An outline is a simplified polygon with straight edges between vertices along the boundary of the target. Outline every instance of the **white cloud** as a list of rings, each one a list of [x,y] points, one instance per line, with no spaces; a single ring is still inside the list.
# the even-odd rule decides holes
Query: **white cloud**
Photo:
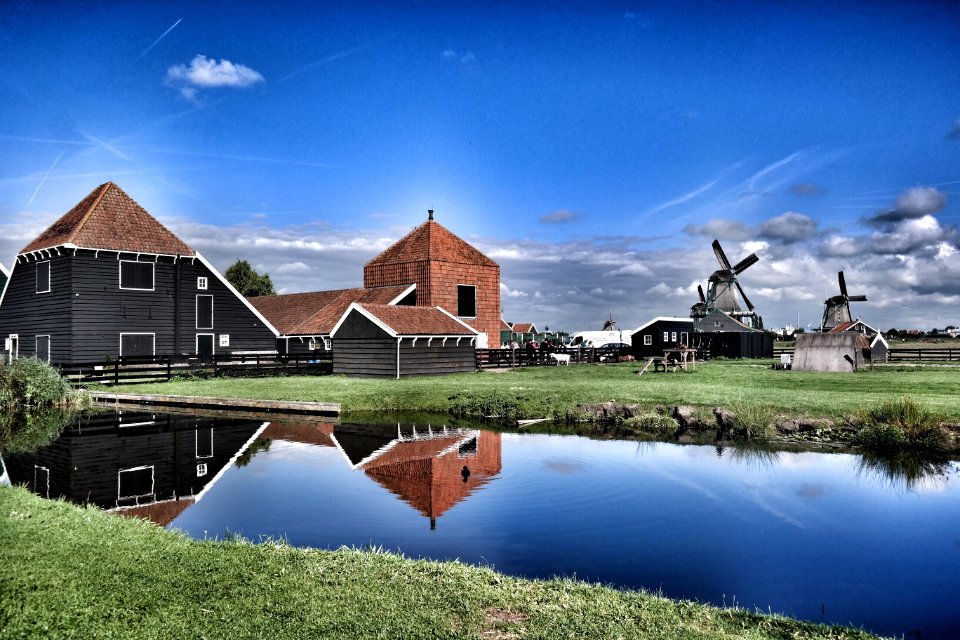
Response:
[[[765,237],[787,243],[792,243],[810,239],[817,234],[817,223],[807,216],[793,211],[789,211],[764,221],[760,226],[760,233]]]
[[[203,55],[197,55],[189,65],[174,65],[168,68],[166,79],[171,85],[180,86],[181,95],[189,101],[195,101],[198,94],[198,89],[217,88],[221,87],[236,88],[248,87],[263,82],[264,78],[261,74],[252,68],[223,59],[218,62],[212,58],[207,58]]]
[[[551,224],[560,224],[574,222],[581,218],[581,214],[565,209],[560,209],[550,213],[541,215],[539,218],[540,222]]]

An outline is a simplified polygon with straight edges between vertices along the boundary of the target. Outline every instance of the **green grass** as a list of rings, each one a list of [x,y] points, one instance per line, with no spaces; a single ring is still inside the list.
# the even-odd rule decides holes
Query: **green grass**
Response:
[[[873,637],[857,630],[820,626],[733,609],[723,609],[636,592],[623,592],[570,580],[530,581],[506,577],[488,569],[461,564],[408,560],[392,554],[346,550],[333,552],[294,548],[270,542],[256,545],[233,541],[193,541],[140,520],[130,520],[60,502],[42,500],[20,488],[0,487],[0,625],[5,639],[30,638],[361,638],[659,638],[798,638],[844,639]]]
[[[578,404],[612,401],[643,404],[651,409],[657,405],[687,404],[698,407],[731,406],[736,402],[767,407],[773,411],[790,416],[839,418],[878,404],[893,396],[908,395],[945,419],[960,422],[960,369],[941,367],[880,368],[853,374],[774,371],[763,361],[726,361],[701,364],[692,372],[634,374],[638,367],[636,363],[558,367],[532,367],[497,374],[485,372],[405,379],[361,379],[338,376],[192,380],[123,387],[121,391],[224,397],[339,402],[346,413],[365,411],[420,411],[450,413],[452,409],[469,407],[480,415],[498,415],[501,410],[520,418],[561,417]]]

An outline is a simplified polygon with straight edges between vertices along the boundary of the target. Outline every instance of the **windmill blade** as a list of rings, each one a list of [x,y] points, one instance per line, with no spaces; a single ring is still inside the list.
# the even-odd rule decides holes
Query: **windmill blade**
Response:
[[[867,301],[867,297],[864,295],[858,295],[854,296],[847,296],[844,298],[848,301],[865,302]]]
[[[840,292],[842,296],[847,297],[847,290],[844,276],[843,271],[838,271],[838,278],[839,282]]]
[[[736,287],[744,301],[750,311],[753,311],[755,307],[754,306],[746,295],[738,281],[734,281]]]
[[[705,294],[701,285],[698,285],[697,288],[701,304],[706,302]]]
[[[712,247],[717,258],[722,268],[727,270],[731,270],[731,266],[730,263],[722,249],[721,245],[717,239],[715,239],[712,244]]]
[[[760,260],[756,253],[752,253],[742,260],[733,267],[733,273],[738,274],[742,272]]]

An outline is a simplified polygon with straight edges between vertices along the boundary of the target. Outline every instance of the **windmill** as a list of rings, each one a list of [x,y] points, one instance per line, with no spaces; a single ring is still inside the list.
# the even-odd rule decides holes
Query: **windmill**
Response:
[[[762,318],[755,312],[755,308],[738,281],[737,276],[760,260],[754,252],[744,258],[735,265],[730,264],[718,240],[714,239],[712,247],[721,268],[709,276],[707,290],[705,294],[701,285],[697,285],[700,301],[691,308],[691,316],[697,321],[716,311],[724,314],[751,328],[762,329]],[[748,310],[743,310],[737,299],[737,292]]]
[[[863,302],[867,301],[866,295],[849,295],[846,286],[843,271],[839,271],[838,276],[840,294],[828,298],[824,303],[825,309],[821,325],[821,331],[828,332],[843,323],[848,323],[853,321],[848,303],[852,301]]]

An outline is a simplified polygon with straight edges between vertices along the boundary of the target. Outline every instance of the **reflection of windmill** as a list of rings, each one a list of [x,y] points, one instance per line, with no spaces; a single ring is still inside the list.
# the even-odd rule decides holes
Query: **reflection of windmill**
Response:
[[[696,320],[701,319],[714,312],[718,311],[752,328],[762,328],[762,319],[755,311],[755,307],[746,295],[737,279],[738,275],[757,262],[760,258],[753,252],[732,267],[717,239],[711,244],[721,268],[713,273],[709,278],[707,291],[705,295],[702,287],[698,285],[700,301],[691,308],[691,316]],[[748,310],[744,312],[737,299],[737,291],[742,299]]]
[[[868,300],[865,295],[849,295],[846,286],[843,271],[839,271],[838,276],[840,294],[828,298],[824,303],[825,309],[821,325],[821,331],[829,331],[841,324],[848,323],[853,321],[850,311],[849,302],[852,301],[864,302]]]

